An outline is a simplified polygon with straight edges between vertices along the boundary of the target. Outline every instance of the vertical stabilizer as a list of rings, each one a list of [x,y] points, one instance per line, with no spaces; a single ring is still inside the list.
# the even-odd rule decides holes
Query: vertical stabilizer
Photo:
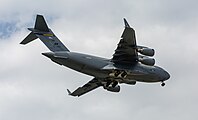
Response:
[[[43,16],[41,15],[37,15],[34,29],[45,32],[49,32],[49,28],[48,27]]]

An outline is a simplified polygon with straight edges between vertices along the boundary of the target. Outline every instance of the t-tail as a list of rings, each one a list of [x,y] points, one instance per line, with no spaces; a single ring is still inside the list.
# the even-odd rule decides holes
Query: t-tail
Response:
[[[31,33],[19,44],[23,44],[24,45],[38,38],[50,49],[50,51],[54,52],[59,51],[70,51],[65,46],[55,35],[51,30],[52,29],[49,29],[43,16],[41,15],[37,15],[35,24],[34,28],[29,28],[27,29],[31,31]]]

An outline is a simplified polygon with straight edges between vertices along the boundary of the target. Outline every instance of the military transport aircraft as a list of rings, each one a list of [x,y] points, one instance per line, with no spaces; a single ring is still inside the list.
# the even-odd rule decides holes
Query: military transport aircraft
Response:
[[[161,86],[165,85],[164,81],[168,80],[170,77],[169,73],[163,69],[157,66],[154,66],[155,60],[149,57],[154,56],[154,50],[147,47],[137,45],[136,42],[135,32],[133,28],[131,28],[125,18],[124,20],[125,28],[114,54],[112,58],[108,59],[94,56],[80,53],[72,52],[62,43],[48,27],[43,16],[41,15],[37,15],[35,24],[34,28],[27,28],[32,32],[19,44],[26,44],[38,38],[48,47],[51,52],[46,52],[41,54],[49,58],[54,62],[60,65],[63,65],[77,71],[95,77],[83,86],[78,88],[74,92],[70,92],[67,88],[69,95],[74,96],[80,96],[84,94],[101,86],[108,91],[115,92],[120,92],[120,87],[118,84],[126,83],[124,84],[134,85],[138,82],[146,82],[150,83],[155,82],[161,82]]]

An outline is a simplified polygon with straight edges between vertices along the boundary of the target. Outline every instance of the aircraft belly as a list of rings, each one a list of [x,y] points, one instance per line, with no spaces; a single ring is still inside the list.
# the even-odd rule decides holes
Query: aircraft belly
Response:
[[[103,58],[93,56],[89,55],[82,54],[76,53],[71,53],[70,52],[68,61],[67,66],[69,67],[76,70],[76,69],[80,72],[93,76],[98,77],[103,77],[105,75],[103,71],[101,71],[101,67],[102,68],[108,64],[108,60]]]
[[[109,73],[110,73],[115,69],[119,70],[124,71],[127,73],[125,78],[123,79],[134,80],[141,82],[159,82],[159,80],[155,78],[156,77],[148,74],[147,73],[147,72],[143,70],[138,67],[125,67],[125,69],[117,68],[116,67],[112,68],[112,66],[108,67],[105,66],[109,66],[109,61],[105,60],[104,60],[101,58],[91,56],[87,56],[80,54],[78,57],[75,53],[74,55],[71,55],[64,59],[65,58],[54,58],[53,61],[59,64],[63,65],[79,72],[81,72],[85,74],[100,78],[104,78],[111,77]],[[115,78],[117,77],[113,77],[111,78]]]
[[[159,80],[158,80],[153,76],[152,76],[145,74],[139,75],[141,74],[131,74],[127,76],[127,79],[130,79],[135,80],[141,82],[159,82]]]
[[[67,59],[53,59],[53,61],[59,64],[63,65],[79,72],[81,72],[85,74],[97,77],[106,77],[109,75],[100,69],[101,68],[103,67],[107,64],[104,62],[99,61],[87,60],[83,60],[81,61],[77,59],[73,59],[69,58]]]
[[[104,78],[108,77],[108,73],[106,73],[106,72],[99,69],[93,68],[94,67],[85,66],[82,70],[81,72],[83,72],[87,74],[91,75],[98,78]]]
[[[83,67],[83,64],[77,63],[68,59],[57,58],[53,58],[52,61],[54,61],[54,62],[59,64],[62,65],[66,66],[67,67],[80,72]]]

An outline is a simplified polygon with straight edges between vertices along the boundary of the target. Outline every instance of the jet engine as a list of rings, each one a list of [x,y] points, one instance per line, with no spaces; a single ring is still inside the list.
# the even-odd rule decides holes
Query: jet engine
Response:
[[[155,59],[144,56],[140,56],[138,60],[140,62],[143,64],[147,65],[152,66],[155,64]]]
[[[108,91],[115,92],[119,92],[120,91],[120,87],[121,86],[117,85],[114,87],[112,87],[111,85],[107,87],[104,86],[104,90],[105,89]]]
[[[137,52],[141,53],[142,55],[151,56],[151,57],[154,56],[155,52],[154,49],[148,48],[149,47],[138,46],[137,48]]]

